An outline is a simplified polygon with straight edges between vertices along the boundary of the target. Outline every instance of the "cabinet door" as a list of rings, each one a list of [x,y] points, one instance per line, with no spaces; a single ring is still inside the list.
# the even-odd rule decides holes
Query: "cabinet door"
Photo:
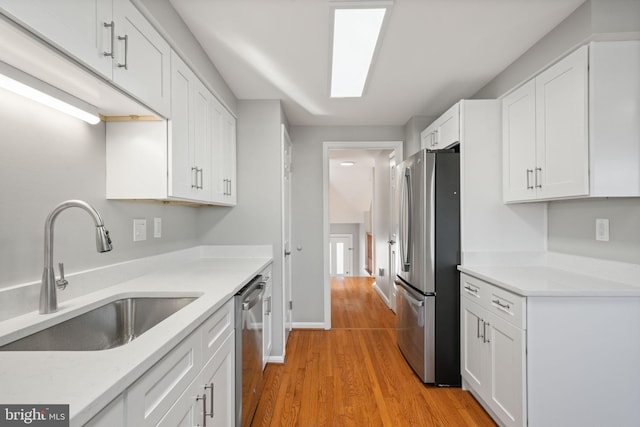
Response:
[[[191,125],[192,107],[193,109],[192,95],[193,73],[176,54],[172,52],[171,65],[171,111],[168,166],[169,172],[168,194],[172,197],[190,199],[194,192],[196,173],[194,164],[193,129]]]
[[[486,333],[489,346],[490,360],[489,372],[490,372],[489,387],[491,395],[488,401],[493,410],[507,426],[524,426],[525,388],[525,348],[524,331],[514,326],[494,315],[490,314],[487,319]]]
[[[436,149],[445,149],[460,141],[460,132],[459,103],[457,103],[444,113],[438,120],[438,126],[436,134]]]
[[[503,133],[503,200],[506,202],[528,200],[535,198],[534,178],[536,153],[536,116],[535,81],[532,80],[502,99]]]
[[[159,427],[191,427],[204,425],[226,427],[233,425],[235,417],[235,407],[233,398],[235,391],[234,362],[235,364],[234,335],[230,334],[213,357],[205,366],[198,377],[189,386],[158,424]]]
[[[237,200],[236,189],[236,124],[235,119],[218,100],[214,98],[212,103],[213,149],[212,154],[214,183],[213,188],[213,198],[216,203],[228,205],[235,205]]]
[[[536,157],[535,184],[538,198],[552,198],[588,195],[589,189],[588,146],[588,91],[587,70],[588,46],[581,48],[536,77]]]
[[[171,50],[168,44],[129,0],[114,0],[113,12],[116,27],[115,54],[113,73],[114,82],[163,116],[170,117],[170,54]]]
[[[224,175],[227,180],[227,184],[228,190],[226,196],[225,203],[231,205],[235,205],[237,201],[236,170],[236,120],[226,109],[224,112],[222,125],[223,147],[223,157],[224,161],[223,165],[224,171]]]
[[[0,0],[0,7],[2,11],[29,29],[110,80],[112,76],[112,57],[108,54],[112,53],[111,35],[112,27],[104,25],[112,25],[112,0],[86,0],[82,1],[70,0]]]
[[[194,76],[192,100],[193,100],[192,117],[190,117],[190,121],[193,131],[194,165],[196,168],[196,192],[193,197],[199,200],[208,202],[212,200],[213,195],[212,186],[213,182],[211,152],[212,147],[211,128],[210,100],[212,96],[198,78]]]
[[[486,357],[487,349],[484,337],[484,310],[476,304],[463,297],[461,300],[461,362],[462,366],[461,373],[463,377],[470,385],[475,390],[483,394],[486,387],[485,374]]]

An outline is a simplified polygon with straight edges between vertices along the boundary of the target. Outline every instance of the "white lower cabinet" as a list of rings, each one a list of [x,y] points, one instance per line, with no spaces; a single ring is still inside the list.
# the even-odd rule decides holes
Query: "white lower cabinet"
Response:
[[[212,358],[206,363],[199,376],[195,379],[157,425],[166,427],[181,426],[231,426],[234,421],[234,403],[233,399],[235,387],[234,378],[234,335],[230,334]]]
[[[84,425],[94,427],[120,426],[125,427],[160,426],[232,426],[235,418],[235,340],[233,318],[233,300],[231,299],[207,319],[192,333],[170,351],[126,390]]]
[[[464,386],[470,389],[499,420],[503,426],[526,426],[526,388],[525,331],[522,327],[523,323],[523,298],[463,274],[461,278],[461,365],[461,372]]]

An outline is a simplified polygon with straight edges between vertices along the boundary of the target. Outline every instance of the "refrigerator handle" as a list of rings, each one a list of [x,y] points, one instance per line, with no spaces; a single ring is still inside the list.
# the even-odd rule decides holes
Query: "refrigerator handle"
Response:
[[[403,183],[401,194],[402,199],[401,204],[400,227],[400,238],[401,236],[400,252],[402,263],[402,271],[407,272],[410,270],[411,264],[410,262],[412,253],[412,232],[411,228],[412,222],[412,212],[413,208],[412,189],[411,172],[410,168],[405,168]],[[406,236],[405,233],[405,226],[406,228]]]

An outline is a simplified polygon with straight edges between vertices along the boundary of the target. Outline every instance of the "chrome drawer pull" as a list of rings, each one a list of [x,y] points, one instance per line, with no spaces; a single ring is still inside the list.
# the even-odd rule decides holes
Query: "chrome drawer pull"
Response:
[[[478,293],[478,289],[473,288],[469,286],[466,286],[465,284],[464,289],[474,294],[476,294]]]
[[[110,51],[108,52],[104,51],[102,56],[114,58],[114,42],[115,26],[114,21],[110,21],[109,23],[104,22],[103,24],[104,28],[110,28]]]
[[[497,300],[492,300],[493,303],[504,309],[510,309],[510,305],[508,304],[502,304],[499,300],[495,299]]]
[[[215,383],[211,382],[210,385],[204,386],[205,392],[206,394],[206,390],[209,389],[210,391],[210,412],[206,414],[206,408],[205,411],[205,416],[209,416],[210,418],[214,418],[214,384]],[[205,401],[205,406],[206,404],[206,399]]]

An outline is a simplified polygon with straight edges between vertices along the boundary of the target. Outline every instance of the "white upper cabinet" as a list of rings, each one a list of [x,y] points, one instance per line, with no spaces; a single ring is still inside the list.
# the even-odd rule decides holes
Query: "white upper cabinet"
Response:
[[[536,90],[536,166],[534,173],[535,190],[538,198],[553,198],[588,195],[588,189],[588,86],[587,72],[588,60],[588,47],[581,48],[539,75],[535,80]]]
[[[22,25],[78,60],[84,63],[97,72],[108,79],[112,79],[112,64],[113,46],[111,42],[111,37],[113,33],[112,0],[87,0],[83,1],[65,0],[0,0],[0,7],[3,13],[10,16]]]
[[[577,50],[503,98],[503,198],[505,202],[514,202],[585,197],[640,196],[640,128],[637,124],[637,118],[640,114],[640,41],[594,43]]]
[[[460,104],[456,103],[429,126],[421,132],[421,149],[435,150],[448,148],[460,141]]]
[[[63,0],[0,0],[0,7],[3,13],[70,56],[121,88],[162,116],[168,117],[170,112],[169,45],[136,8],[127,0],[87,0],[83,1]]]
[[[169,117],[170,111],[170,58],[171,50],[168,44],[129,0],[113,0],[113,11],[115,23],[114,57],[113,68],[113,81],[165,117]]]
[[[212,121],[213,131],[213,145],[212,150],[213,174],[213,199],[216,203],[226,205],[235,205],[237,200],[236,191],[236,120],[218,100],[213,97],[211,110],[213,117]]]
[[[212,183],[211,150],[212,142],[211,129],[212,117],[210,111],[210,104],[213,97],[191,70],[176,54],[172,52],[171,61],[171,111],[169,147],[169,163],[168,196],[190,200],[212,201]]]
[[[108,122],[106,126],[107,189],[106,194],[108,199],[146,199],[232,206],[236,204],[235,169],[235,119],[215,98],[194,73],[177,54],[173,53],[171,59],[171,119],[159,121]]]
[[[502,105],[503,117],[503,161],[504,171],[503,176],[504,200],[529,200],[535,198],[534,178],[536,153],[535,124],[535,82],[533,79],[503,99]]]

